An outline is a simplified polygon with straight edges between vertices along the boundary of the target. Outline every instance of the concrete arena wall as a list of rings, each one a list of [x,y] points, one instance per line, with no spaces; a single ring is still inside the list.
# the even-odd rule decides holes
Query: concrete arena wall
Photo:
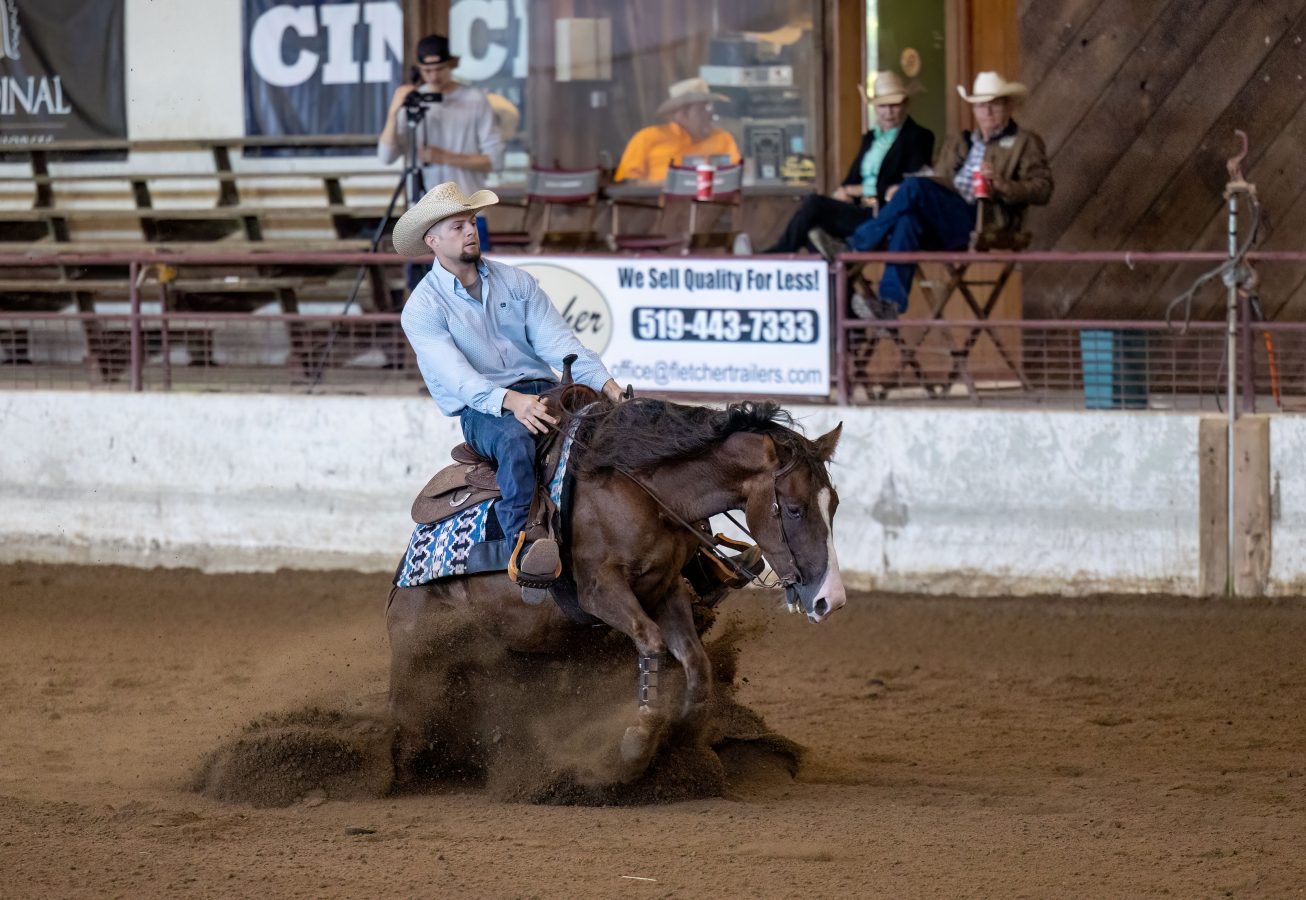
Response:
[[[1271,593],[1306,597],[1306,416],[1276,416],[1270,422],[1270,516],[1272,524],[1272,540],[1270,570]]]
[[[210,571],[269,570],[281,567],[392,569],[410,533],[410,499],[460,438],[457,427],[424,398],[326,397],[13,392],[0,394],[0,559],[145,566],[194,566]],[[979,594],[1198,590],[1198,417],[1186,415],[805,407],[794,409],[812,435],[845,422],[834,478],[841,495],[836,527],[840,560],[851,583],[859,587]],[[1283,471],[1283,503],[1306,509],[1306,482],[1289,464],[1291,456],[1274,464]],[[1306,557],[1275,551],[1276,581],[1303,585]],[[1306,447],[1305,423],[1294,419],[1274,445],[1290,454]],[[1306,521],[1298,511],[1290,527],[1306,530]]]

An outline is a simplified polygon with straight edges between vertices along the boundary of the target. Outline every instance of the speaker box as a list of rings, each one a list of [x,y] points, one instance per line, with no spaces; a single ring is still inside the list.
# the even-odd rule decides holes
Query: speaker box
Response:
[[[747,125],[745,137],[745,155],[754,161],[755,179],[759,182],[772,182],[781,180],[781,169],[786,153],[784,129],[776,126],[762,125]]]

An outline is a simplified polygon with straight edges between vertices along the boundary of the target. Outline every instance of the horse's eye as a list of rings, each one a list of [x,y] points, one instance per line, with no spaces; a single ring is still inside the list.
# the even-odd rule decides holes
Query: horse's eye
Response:
[[[803,514],[803,509],[801,506],[793,505],[786,505],[785,510],[786,517],[797,519],[802,518]]]

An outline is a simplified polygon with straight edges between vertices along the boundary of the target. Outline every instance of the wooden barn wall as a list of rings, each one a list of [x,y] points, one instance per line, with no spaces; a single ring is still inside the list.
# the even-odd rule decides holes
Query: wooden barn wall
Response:
[[[1227,178],[1225,160],[1237,150],[1236,127],[1246,131],[1251,142],[1244,175],[1257,185],[1264,211],[1260,247],[1270,249],[1302,249],[1306,238],[1306,0],[1018,0],[1021,78],[1032,89],[1018,120],[1045,136],[1056,183],[1053,201],[1030,217],[1036,248],[1074,250],[1224,249],[1227,221],[1222,193]],[[1058,267],[1028,266],[1024,280],[1025,314],[1030,317],[1158,317],[1203,267]],[[1260,266],[1261,294],[1267,317],[1306,320],[1306,266]],[[1217,286],[1202,294],[1195,312],[1203,318],[1219,317],[1223,297]]]

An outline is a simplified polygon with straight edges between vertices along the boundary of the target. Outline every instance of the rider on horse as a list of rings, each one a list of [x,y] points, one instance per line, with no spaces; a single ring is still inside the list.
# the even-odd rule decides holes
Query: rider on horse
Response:
[[[526,523],[537,484],[534,435],[546,433],[556,422],[538,396],[557,384],[553,370],[563,370],[563,358],[575,353],[574,380],[619,401],[623,394],[597,355],[582,345],[533,276],[513,266],[482,258],[476,223],[477,210],[498,203],[497,195],[485,189],[466,197],[453,181],[435,187],[398,220],[392,236],[397,252],[411,258],[434,254],[435,264],[412,292],[402,313],[402,324],[430,393],[443,413],[458,416],[465,439],[478,454],[495,462],[502,500],[494,507],[505,537],[517,539],[513,567],[523,579],[551,579],[557,572],[560,551],[554,539],[542,536],[527,547]]]

